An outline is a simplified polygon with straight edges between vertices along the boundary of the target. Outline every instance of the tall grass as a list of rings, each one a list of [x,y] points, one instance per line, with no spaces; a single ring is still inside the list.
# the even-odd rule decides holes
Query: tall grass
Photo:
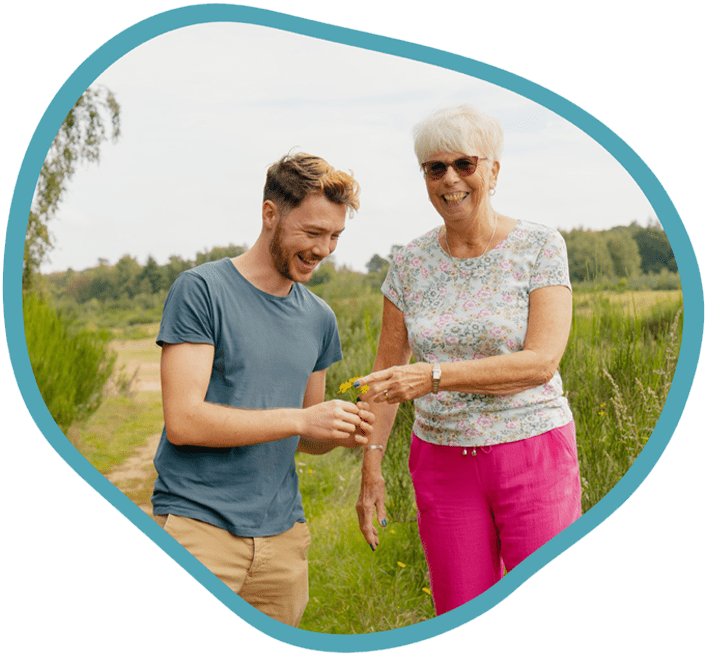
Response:
[[[576,421],[579,458],[583,488],[583,508],[586,512],[614,487],[633,463],[647,441],[658,420],[671,385],[680,345],[683,314],[681,300],[662,303],[643,313],[632,303],[627,307],[613,302],[601,292],[585,294],[586,308],[575,312],[569,342],[560,367],[565,389]]]
[[[382,465],[386,483],[388,528],[379,528],[381,545],[373,554],[359,532],[354,507],[358,493],[360,460],[356,451],[335,451],[301,470],[301,487],[313,538],[311,549],[311,602],[301,625],[302,629],[333,633],[359,633],[385,630],[421,621],[433,616],[424,555],[418,536],[414,496],[407,464],[413,413],[411,402],[401,405]],[[614,298],[597,288],[578,294],[569,344],[561,364],[561,373],[577,426],[578,449],[583,489],[583,511],[587,511],[613,488],[632,465],[648,439],[660,415],[670,387],[679,350],[682,325],[682,296],[673,297],[647,308],[638,303],[631,292]],[[328,396],[335,397],[339,383],[372,370],[378,337],[381,296],[375,293],[346,298],[333,295],[327,300],[337,312],[345,359],[329,371]]]
[[[360,452],[338,449],[325,456],[298,455],[297,464],[303,501],[312,537],[312,544],[309,551],[310,600],[300,625],[300,629],[335,634],[356,634],[394,629],[425,620],[434,616],[424,558],[415,523],[395,523],[391,520],[388,528],[379,528],[380,544],[375,553],[368,547],[359,530],[354,507],[359,491]]]
[[[359,531],[354,504],[359,494],[361,451],[338,449],[322,457],[298,454],[296,460],[306,514],[313,538],[310,552],[310,601],[300,626],[304,630],[336,634],[380,632],[426,620],[434,616],[424,555],[418,536],[415,501],[407,464],[413,413],[412,403],[401,405],[382,465],[387,485],[388,528],[379,527],[380,545],[373,553]],[[575,293],[575,310],[570,338],[561,366],[562,380],[577,423],[578,449],[583,487],[583,508],[586,512],[618,483],[647,442],[661,412],[671,384],[681,340],[682,324],[681,294],[644,296],[645,292],[616,294],[596,288]],[[361,286],[331,284],[317,290],[337,313],[344,359],[329,369],[326,396],[335,399],[340,384],[352,377],[364,375],[372,369],[379,335],[382,300],[380,293]],[[110,467],[119,462],[120,453],[107,442],[115,442],[115,423],[128,420],[118,410],[130,405],[140,415],[139,423],[160,425],[158,405],[139,407],[136,399],[119,399],[106,405],[117,417],[99,430],[99,416],[90,422],[92,433],[84,432],[82,444],[98,467]]]

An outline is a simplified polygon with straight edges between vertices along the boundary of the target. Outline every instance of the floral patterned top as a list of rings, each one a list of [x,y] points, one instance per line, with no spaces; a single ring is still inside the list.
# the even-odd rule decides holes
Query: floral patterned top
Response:
[[[403,312],[410,345],[416,360],[428,362],[451,362],[476,359],[521,351],[526,337],[530,292],[540,287],[562,285],[570,288],[566,247],[561,233],[546,226],[519,220],[508,236],[484,256],[454,260],[439,246],[439,226],[416,239],[395,253],[381,291]],[[442,391],[416,399],[414,431],[421,440],[437,444],[457,446],[483,446],[525,439],[570,423],[572,416],[558,370],[548,383],[511,395],[502,396]]]

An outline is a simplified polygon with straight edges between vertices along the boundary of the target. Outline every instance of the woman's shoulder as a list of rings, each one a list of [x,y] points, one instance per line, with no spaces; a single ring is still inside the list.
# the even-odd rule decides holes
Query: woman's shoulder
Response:
[[[535,245],[539,246],[552,245],[560,246],[565,245],[564,237],[559,230],[547,225],[523,219],[520,219],[512,231],[511,235],[519,243],[527,244],[531,246]]]
[[[436,247],[438,235],[440,227],[436,226],[425,233],[416,237],[403,246],[397,249],[394,254],[394,258],[400,261],[414,257],[420,256],[424,254],[429,253]]]
[[[543,238],[557,238],[562,236],[559,230],[548,225],[531,221],[524,219],[520,219],[514,229],[520,233]]]

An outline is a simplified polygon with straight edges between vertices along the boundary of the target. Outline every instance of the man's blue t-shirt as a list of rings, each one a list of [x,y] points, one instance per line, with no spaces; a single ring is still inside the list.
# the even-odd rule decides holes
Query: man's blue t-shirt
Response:
[[[188,342],[212,344],[216,350],[206,402],[253,410],[302,406],[306,385],[312,373],[326,368],[343,357],[334,313],[326,303],[300,284],[294,283],[288,297],[274,296],[257,289],[240,274],[228,257],[217,262],[206,263],[182,273],[173,284],[167,297],[157,341],[158,345]],[[155,515],[173,514],[201,520],[244,537],[267,536],[283,533],[299,521],[305,521],[294,458],[299,439],[297,435],[282,440],[242,447],[212,448],[173,445],[167,440],[164,428],[154,462],[158,474],[152,498]]]

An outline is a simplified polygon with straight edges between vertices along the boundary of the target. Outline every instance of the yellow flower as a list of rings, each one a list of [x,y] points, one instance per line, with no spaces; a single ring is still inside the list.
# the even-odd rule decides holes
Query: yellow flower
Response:
[[[422,590],[424,592],[427,594],[431,595],[431,592],[429,588],[423,587]]]
[[[397,563],[400,567],[405,568],[406,566],[407,565],[401,562],[397,562]]]
[[[343,394],[349,391],[352,399],[352,402],[356,402],[359,395],[366,393],[370,388],[366,385],[361,386],[363,387],[357,388],[353,387],[353,383],[358,380],[361,376],[357,377],[353,377],[348,380],[340,385],[338,393]]]

